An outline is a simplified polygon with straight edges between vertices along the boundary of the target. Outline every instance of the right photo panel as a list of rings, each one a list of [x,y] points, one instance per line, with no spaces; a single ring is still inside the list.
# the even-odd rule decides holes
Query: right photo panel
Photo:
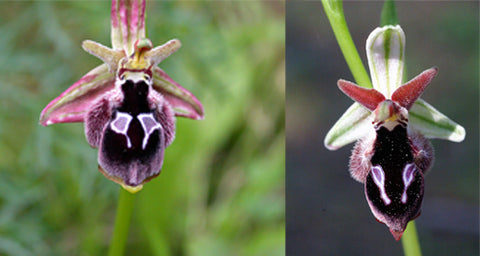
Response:
[[[479,255],[479,1],[430,1],[426,2],[394,1],[313,1],[287,1],[286,10],[286,255]]]

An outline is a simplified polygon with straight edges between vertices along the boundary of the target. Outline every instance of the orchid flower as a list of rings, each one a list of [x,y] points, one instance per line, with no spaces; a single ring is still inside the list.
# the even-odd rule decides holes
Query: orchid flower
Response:
[[[458,142],[465,138],[465,129],[419,98],[438,72],[437,68],[430,68],[406,83],[402,84],[404,63],[405,35],[400,26],[387,25],[374,30],[369,36],[366,43],[366,49],[373,89],[364,88],[344,80],[338,80],[338,87],[356,102],[347,110],[326,135],[325,146],[332,151],[357,140],[350,161],[350,173],[353,178],[364,184],[365,194],[371,210],[377,220],[387,225],[396,240],[400,239],[409,221],[417,217],[420,213],[424,190],[424,175],[431,167],[433,160],[433,149],[427,138],[438,138]]]
[[[89,40],[83,41],[82,48],[105,62],[90,71],[47,105],[40,114],[40,124],[45,126],[57,123],[84,122],[87,141],[93,148],[99,148],[98,154],[99,170],[107,177],[133,193],[140,190],[143,184],[159,174],[161,170],[165,148],[172,143],[175,133],[175,115],[199,120],[204,118],[203,106],[194,95],[182,87],[157,66],[162,61],[180,48],[180,40],[175,39],[155,48],[149,39],[145,38],[145,0],[113,0],[111,8],[111,48]]]

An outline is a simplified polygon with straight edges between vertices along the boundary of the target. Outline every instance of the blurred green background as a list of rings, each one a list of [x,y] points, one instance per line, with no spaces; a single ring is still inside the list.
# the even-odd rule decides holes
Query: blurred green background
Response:
[[[367,204],[362,185],[351,178],[348,171],[348,162],[353,145],[348,145],[336,151],[329,151],[322,145],[326,133],[353,102],[336,87],[338,78],[354,81],[336,41],[320,1],[288,1],[286,7],[287,107],[286,111],[287,151],[286,158],[287,216],[287,255],[403,255],[402,242],[396,242],[385,225],[376,222]],[[479,255],[479,159],[479,74],[479,1],[429,1],[425,2],[397,1],[397,9],[400,23],[406,35],[406,58],[408,77],[412,78],[424,70],[434,66],[439,67],[439,73],[421,97],[440,111],[465,127],[467,135],[462,144],[439,140],[432,140],[435,150],[436,160],[432,169],[425,178],[425,191],[422,214],[416,221],[419,238],[424,255]],[[366,66],[365,42],[370,32],[379,25],[383,1],[344,1],[346,20],[359,54]]]
[[[196,95],[205,107],[206,117],[202,122],[178,118],[175,142],[166,151],[162,174],[144,187],[137,195],[127,247],[127,255],[284,255],[285,233],[285,165],[285,57],[284,2],[215,2],[175,1],[171,2],[147,2],[147,33],[155,46],[175,37],[181,40],[183,47],[160,65],[171,77]],[[81,50],[81,42],[87,38],[110,46],[110,1],[50,2],[0,2],[0,255],[104,255],[109,245],[115,215],[119,186],[103,177],[97,170],[97,151],[89,147],[84,137],[82,124],[59,124],[48,127],[38,126],[38,117],[43,107],[101,61]]]

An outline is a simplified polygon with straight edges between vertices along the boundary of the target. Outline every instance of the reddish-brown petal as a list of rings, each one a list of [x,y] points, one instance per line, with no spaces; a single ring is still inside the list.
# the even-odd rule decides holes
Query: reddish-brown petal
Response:
[[[433,79],[438,72],[438,69],[435,67],[426,70],[408,82],[397,89],[392,95],[392,100],[399,103],[400,105],[404,107],[408,110],[412,107],[415,102],[421,95]]]
[[[359,86],[351,82],[341,79],[338,82],[338,86],[344,93],[355,101],[361,104],[371,111],[375,110],[377,106],[380,102],[384,101],[385,99],[384,95],[374,89],[367,89]]]

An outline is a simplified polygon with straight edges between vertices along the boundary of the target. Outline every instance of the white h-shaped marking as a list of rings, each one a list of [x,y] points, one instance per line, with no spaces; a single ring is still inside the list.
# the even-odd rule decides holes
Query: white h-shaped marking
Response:
[[[155,120],[153,113],[143,113],[136,116],[140,123],[143,129],[145,134],[142,143],[142,147],[143,151],[146,147],[150,136],[156,129],[161,129],[162,127],[160,123]],[[127,133],[133,117],[127,113],[121,112],[117,112],[116,117],[111,123],[110,127],[115,133],[121,134],[125,136],[127,140],[127,147],[130,148],[132,147],[131,141]]]
[[[401,201],[404,204],[406,204],[407,200],[407,195],[406,193],[408,188],[411,184],[413,182],[414,174],[414,173],[416,169],[415,164],[411,163],[406,165],[403,171],[402,176],[403,181],[404,185],[404,190],[402,194]]]
[[[391,202],[391,200],[386,193],[385,188],[385,175],[383,170],[381,166],[373,166],[371,169],[373,181],[377,186],[379,188],[381,199],[384,201],[385,205],[389,205]]]

